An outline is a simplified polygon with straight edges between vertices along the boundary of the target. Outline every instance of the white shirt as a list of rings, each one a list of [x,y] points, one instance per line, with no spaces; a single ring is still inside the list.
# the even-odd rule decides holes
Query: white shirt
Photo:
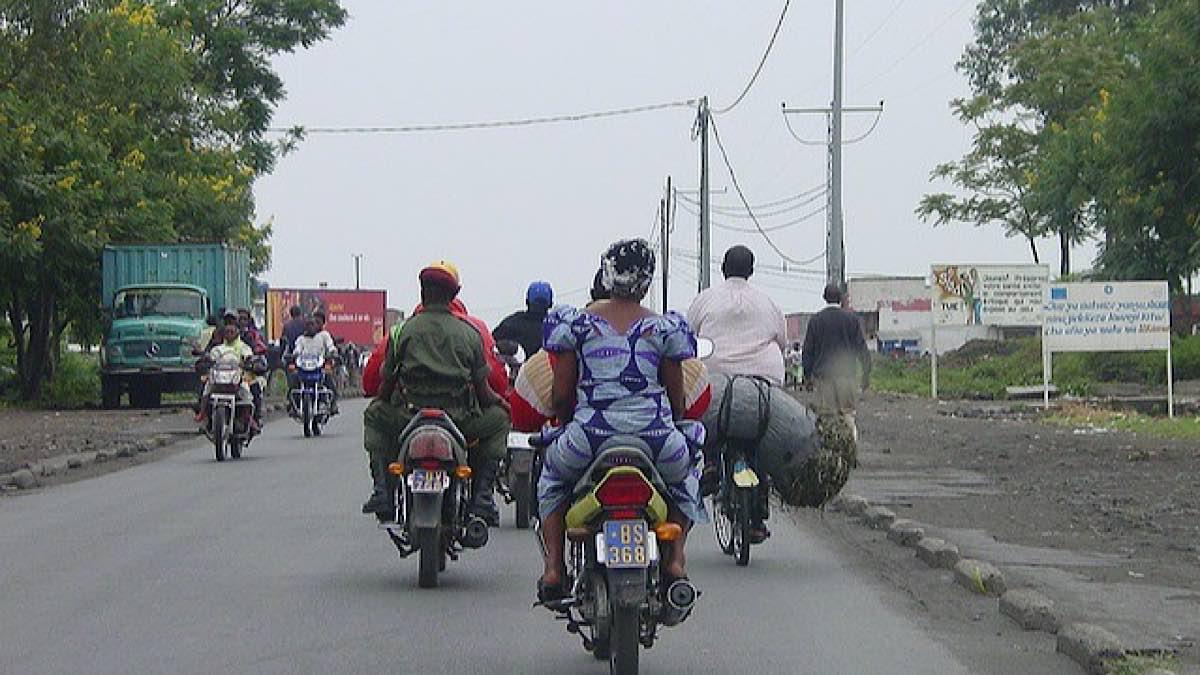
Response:
[[[337,351],[332,336],[326,331],[322,330],[312,337],[309,337],[303,334],[296,339],[292,353],[297,356],[304,355],[310,355],[326,357]]]
[[[728,375],[751,375],[763,377],[780,386],[784,380],[784,364],[783,353],[786,348],[786,321],[782,312],[766,294],[752,287],[744,278],[730,278],[704,291],[696,297],[687,313],[688,322],[697,335],[711,340],[714,345],[714,354],[703,362],[711,371]]]

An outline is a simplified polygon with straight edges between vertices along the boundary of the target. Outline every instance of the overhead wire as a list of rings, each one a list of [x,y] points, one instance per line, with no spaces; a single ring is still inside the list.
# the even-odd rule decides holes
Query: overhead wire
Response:
[[[761,203],[753,206],[756,209],[767,209],[811,196],[816,193],[826,191],[828,186],[823,182],[813,187],[795,194],[768,202]],[[681,200],[696,206],[700,204],[697,198],[683,192],[676,191],[676,196]],[[719,210],[722,208],[741,208],[740,206],[734,207],[732,206],[712,205],[713,210]]]
[[[457,131],[485,129],[507,128],[583,121],[642,113],[675,108],[689,108],[697,105],[697,98],[683,100],[579,113],[500,120],[453,123],[425,124],[394,126],[299,127],[271,127],[268,131],[276,133],[289,133],[297,129],[306,134],[394,134]]]
[[[888,66],[874,76],[864,81],[856,87],[852,94],[858,92],[889,74],[919,49],[929,43],[932,38],[944,27],[961,13],[967,7],[973,4],[974,0],[964,0],[954,11],[947,15],[928,32],[924,35],[899,57],[891,60]]]
[[[821,207],[792,220],[782,223],[762,228],[762,230],[769,233],[789,228],[807,221],[827,210],[827,206],[823,205]],[[758,233],[758,229],[734,225],[710,219],[710,223],[712,226],[723,230],[744,233]],[[696,216],[700,215],[699,211],[685,205],[681,207],[688,213]]]
[[[868,35],[865,39],[861,42],[847,55],[846,60],[848,61],[856,55],[875,37],[879,34],[906,1],[907,0],[898,0],[891,9],[880,22]]]
[[[718,127],[714,120],[710,118],[709,122],[713,132],[713,137],[717,145],[735,190],[754,224],[758,234],[767,242],[770,247],[779,257],[788,262],[799,265],[805,265],[820,259],[824,256],[823,251],[819,256],[806,260],[795,259],[788,255],[774,242],[758,220],[742,188],[720,135]]]
[[[785,0],[779,18],[761,58],[751,77],[738,97],[730,105],[711,111],[715,114],[724,114],[730,112],[742,102],[751,90],[762,71],[774,46],[790,6],[790,0]]]

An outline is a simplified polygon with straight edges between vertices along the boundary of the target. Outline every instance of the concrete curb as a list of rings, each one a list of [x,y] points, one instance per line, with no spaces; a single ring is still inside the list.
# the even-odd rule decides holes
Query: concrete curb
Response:
[[[1016,589],[1005,592],[1001,597],[999,603],[999,612],[1010,618],[1025,630],[1036,630],[1057,635],[1062,625],[1062,619],[1056,612],[1053,601],[1032,589]]]
[[[115,458],[130,458],[142,453],[152,452],[156,449],[168,446],[180,441],[193,439],[196,435],[188,434],[157,434],[133,442],[119,443],[102,450],[71,453],[48,458],[35,462],[29,462],[22,468],[14,472],[0,475],[0,491],[23,490],[33,489],[41,486],[42,482],[40,478],[53,476],[94,464],[107,462]],[[272,402],[264,405],[264,413],[278,413],[286,410],[286,402]]]
[[[956,583],[976,594],[999,597],[1003,595],[1007,589],[1003,574],[998,568],[989,563],[973,559],[961,559],[954,567],[954,576]]]
[[[952,570],[956,584],[977,595],[998,598],[998,611],[1026,630],[1034,630],[1056,635],[1056,650],[1070,658],[1090,673],[1106,674],[1113,662],[1133,653],[1143,653],[1143,650],[1128,650],[1120,638],[1102,627],[1084,623],[1067,624],[1061,611],[1052,600],[1032,589],[1008,590],[1004,574],[997,566],[984,561],[963,557],[956,545],[936,537],[925,536],[925,528],[912,520],[900,519],[890,509],[873,505],[865,498],[853,494],[839,496],[830,503],[830,511],[843,513],[849,518],[868,528],[887,530],[887,539],[899,546],[915,549],[915,555],[930,568]],[[1164,675],[1175,675],[1169,671],[1160,671]]]
[[[1123,657],[1126,652],[1124,645],[1116,635],[1098,626],[1082,623],[1073,623],[1063,627],[1059,633],[1056,644],[1056,651],[1065,654],[1085,669],[1088,673],[1099,675],[1107,674],[1109,662]]]

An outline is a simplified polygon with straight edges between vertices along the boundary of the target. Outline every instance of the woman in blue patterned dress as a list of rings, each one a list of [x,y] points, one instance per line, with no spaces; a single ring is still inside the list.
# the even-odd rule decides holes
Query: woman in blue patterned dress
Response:
[[[655,465],[669,489],[670,520],[681,525],[685,533],[663,565],[667,578],[685,578],[684,540],[690,524],[705,519],[698,491],[697,448],[703,443],[703,426],[694,422],[681,422],[685,404],[681,362],[696,355],[696,339],[682,316],[674,313],[659,315],[639,304],[650,288],[655,266],[654,254],[648,243],[641,239],[616,242],[602,257],[601,281],[610,298],[591,303],[585,310],[562,306],[551,311],[544,324],[544,348],[558,356],[554,371],[553,400],[558,419],[567,421],[547,448],[538,490],[539,507],[547,550],[544,573],[539,583],[539,596],[543,601],[562,597],[565,515],[573,487],[594,459],[595,451],[607,438],[618,434],[639,436],[649,445]]]

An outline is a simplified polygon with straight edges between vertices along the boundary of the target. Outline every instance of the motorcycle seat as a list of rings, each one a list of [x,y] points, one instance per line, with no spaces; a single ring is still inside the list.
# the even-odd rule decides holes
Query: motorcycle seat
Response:
[[[400,435],[400,442],[401,448],[406,444],[410,436],[420,428],[425,426],[434,425],[447,431],[456,442],[460,448],[467,448],[466,438],[454,423],[450,416],[443,411],[431,409],[426,409],[420,411],[412,417]]]
[[[669,493],[666,485],[654,464],[649,446],[640,437],[617,435],[602,443],[594,460],[574,486],[573,494],[577,498],[590,492],[612,467],[631,466],[638,468],[665,500],[669,498]]]

